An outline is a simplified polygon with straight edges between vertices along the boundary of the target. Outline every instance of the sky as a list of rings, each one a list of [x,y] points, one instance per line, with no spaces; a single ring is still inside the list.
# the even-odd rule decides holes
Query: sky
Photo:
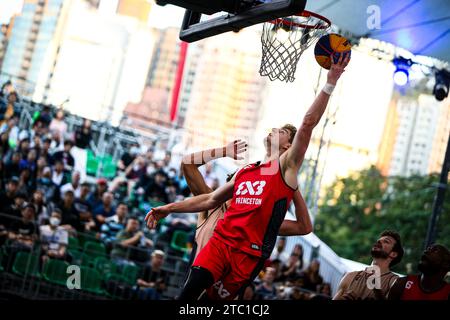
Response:
[[[12,15],[21,11],[23,0],[0,0],[0,24],[3,24],[8,23]]]

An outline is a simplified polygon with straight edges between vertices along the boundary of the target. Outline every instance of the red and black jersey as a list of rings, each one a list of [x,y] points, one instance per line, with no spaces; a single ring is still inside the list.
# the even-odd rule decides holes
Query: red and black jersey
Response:
[[[450,284],[446,283],[443,287],[436,291],[432,292],[424,292],[420,286],[420,277],[417,275],[408,275],[405,286],[400,300],[448,300],[450,295]]]
[[[231,204],[224,216],[218,223],[213,236],[232,247],[247,253],[264,259],[269,258],[275,244],[278,232],[294,193],[296,189],[289,187],[282,176],[279,159],[276,159],[261,165],[257,163],[245,166],[236,174],[233,197]]]

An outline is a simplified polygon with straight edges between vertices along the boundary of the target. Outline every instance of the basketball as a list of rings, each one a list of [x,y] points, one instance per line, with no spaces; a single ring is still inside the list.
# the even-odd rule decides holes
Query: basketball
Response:
[[[330,57],[332,54],[335,64],[339,59],[342,54],[347,55],[351,55],[351,45],[349,41],[344,37],[338,34],[333,33],[324,36],[319,39],[315,46],[314,52],[316,60],[320,66],[326,69],[330,69],[331,65],[331,61]]]

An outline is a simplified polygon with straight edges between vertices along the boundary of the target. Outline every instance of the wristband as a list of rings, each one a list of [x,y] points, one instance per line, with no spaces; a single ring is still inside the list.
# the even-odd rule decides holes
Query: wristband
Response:
[[[335,87],[336,86],[328,83],[326,83],[322,90],[325,93],[329,95],[331,95]]]

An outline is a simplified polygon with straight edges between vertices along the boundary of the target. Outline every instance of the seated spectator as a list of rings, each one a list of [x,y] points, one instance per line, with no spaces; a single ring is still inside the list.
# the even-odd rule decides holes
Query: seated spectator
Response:
[[[146,198],[157,201],[161,201],[165,203],[169,202],[168,196],[166,190],[166,180],[167,182],[166,175],[161,171],[157,171],[154,176],[154,180],[146,187],[145,194]]]
[[[17,192],[15,195],[13,204],[1,212],[7,215],[7,217],[2,217],[2,224],[6,227],[8,227],[13,221],[18,220],[22,217],[22,211],[23,207],[26,203],[27,198],[26,194],[25,194],[21,192]]]
[[[74,144],[72,140],[66,140],[64,143],[64,149],[61,151],[55,152],[52,158],[53,163],[56,163],[56,161],[62,161],[64,166],[64,170],[66,171],[70,171],[73,169],[74,165],[75,164],[74,159],[70,152]]]
[[[302,271],[304,267],[303,258],[303,248],[301,244],[296,244],[293,249],[292,252],[294,254],[298,256],[299,258],[298,268],[297,268],[300,273]]]
[[[45,167],[42,173],[42,177],[38,178],[36,182],[36,188],[42,190],[44,193],[44,198],[46,203],[50,203],[52,201],[58,201],[59,197],[59,192],[57,192],[58,188],[52,180],[52,173],[50,167]]]
[[[18,190],[19,181],[18,177],[12,177],[8,182],[6,186],[6,191],[0,193],[0,212],[3,212],[13,204],[15,196]]]
[[[28,195],[31,195],[32,190],[36,189],[35,188],[35,181],[31,171],[27,168],[23,168],[20,173],[19,178],[18,191],[22,192]]]
[[[40,226],[40,237],[42,245],[41,250],[43,266],[48,259],[66,259],[66,249],[68,245],[68,234],[67,230],[60,226],[61,220],[62,215],[60,209],[54,209],[49,220],[49,224]]]
[[[28,204],[23,207],[21,212],[22,216],[21,220],[16,220],[11,223],[9,229],[8,237],[11,241],[9,246],[6,248],[8,256],[8,263],[7,270],[11,270],[12,264],[15,258],[17,252],[22,251],[30,251],[33,249],[36,239],[37,241],[38,230],[34,222],[35,212],[35,208],[33,204]]]
[[[88,201],[91,207],[91,208],[95,208],[99,207],[102,203],[102,198],[104,193],[107,191],[108,187],[107,180],[103,178],[99,178],[97,181],[95,191],[88,197]]]
[[[19,135],[19,144],[17,150],[18,153],[19,151],[22,160],[27,158],[30,147],[30,140],[27,132],[26,131],[22,131]]]
[[[293,280],[299,276],[298,269],[299,262],[299,258],[297,254],[293,253],[292,253],[288,260],[286,264],[282,265],[281,270],[281,276],[276,280],[279,281],[289,281]]]
[[[75,135],[75,146],[82,149],[85,149],[89,147],[92,136],[91,125],[91,121],[87,119],[84,119],[82,127],[76,130]]]
[[[5,167],[4,178],[8,179],[14,176],[17,177],[20,175],[20,167],[21,155],[18,151],[14,151],[11,156],[11,160],[6,162]]]
[[[128,206],[124,203],[119,203],[116,210],[116,215],[112,216],[105,219],[105,223],[101,227],[101,233],[100,238],[108,249],[112,249],[114,243],[116,242],[118,233],[124,229],[125,229],[127,216],[128,212]]]
[[[133,217],[128,218],[126,228],[118,233],[116,237],[117,239],[116,243],[111,253],[112,258],[120,265],[130,264],[134,264],[127,259],[132,259],[134,251],[137,251],[132,249],[141,246],[149,247],[153,246],[153,242],[145,237],[143,232],[139,230],[140,226],[138,219]]]
[[[24,159],[20,160],[19,164],[19,168],[22,172],[23,169],[29,169],[32,174],[35,175],[37,167],[36,161],[37,159],[37,153],[36,149],[29,149],[26,159]]]
[[[106,218],[113,216],[115,213],[115,209],[113,205],[113,197],[112,193],[108,192],[105,192],[102,197],[102,204],[97,207],[93,210],[93,215],[95,222],[99,228],[101,224],[105,223]]]
[[[126,168],[125,173],[127,179],[137,181],[144,175],[146,174],[146,166],[145,159],[141,156],[137,156],[135,160]]]
[[[56,112],[56,117],[52,119],[50,123],[49,128],[51,131],[57,132],[61,140],[63,139],[67,131],[67,125],[64,120],[64,111],[60,109]]]
[[[125,151],[118,162],[118,170],[121,171],[125,171],[126,169],[136,158],[139,155],[140,151],[139,145],[136,143],[134,143],[130,145],[129,152]]]
[[[48,165],[50,165],[52,162],[52,157],[50,151],[51,144],[52,142],[51,138],[47,137],[45,138],[44,138],[42,142],[42,146],[40,150],[40,157],[44,157],[45,158]]]
[[[49,218],[49,214],[45,201],[45,196],[43,191],[39,189],[38,189],[33,192],[31,203],[35,205],[36,209],[36,215],[38,224],[40,225],[47,222]]]
[[[79,197],[81,192],[80,177],[81,177],[79,172],[78,171],[74,171],[71,176],[71,182],[69,182],[60,187],[60,191],[61,197],[66,191],[71,190],[74,192],[75,197]]]
[[[163,293],[166,288],[166,284],[168,279],[168,275],[165,271],[161,269],[164,263],[164,259],[165,255],[163,251],[159,250],[154,250],[151,256],[151,260],[150,265],[146,265],[141,275],[137,281],[138,298],[141,300],[160,300]]]
[[[285,264],[289,258],[289,254],[285,251],[286,245],[286,238],[284,237],[279,237],[276,246],[272,252],[270,259],[272,261],[277,259],[280,260],[282,264]]]
[[[64,171],[64,163],[60,160],[56,160],[54,164],[54,167],[52,177],[52,182],[59,188],[63,185],[67,183],[67,178]]]
[[[44,126],[48,128],[49,127],[52,120],[52,117],[50,108],[48,105],[44,105],[44,106],[37,119],[37,121],[41,121],[44,125]]]
[[[8,132],[4,132],[0,134],[0,159],[4,159],[4,155],[9,154],[10,149],[9,142],[9,134]],[[0,161],[1,162],[3,163],[3,161]],[[3,171],[2,172],[3,174]]]
[[[80,217],[81,223],[85,226],[84,229],[89,231],[93,227],[95,227],[95,223],[93,219],[92,212],[92,208],[89,202],[88,203],[88,199],[90,192],[90,183],[85,182],[80,185],[80,195],[76,198],[74,203],[76,210],[80,213]]]
[[[46,158],[41,156],[37,159],[36,166],[36,179],[42,178],[43,174],[44,168],[46,168],[48,164]]]
[[[316,291],[317,286],[322,284],[323,280],[319,273],[320,264],[318,260],[314,259],[310,264],[308,268],[303,272],[299,275],[304,279],[305,283],[304,284],[304,288],[311,291]]]
[[[261,284],[256,287],[256,294],[260,300],[275,300],[277,296],[277,293],[276,288],[273,282],[274,282],[275,276],[275,269],[270,267],[266,267],[262,282]]]
[[[62,200],[57,207],[61,212],[61,225],[66,229],[70,231],[74,231],[74,230],[83,232],[84,230],[80,220],[80,215],[76,208],[74,204],[74,194],[72,190],[68,190],[63,196]]]

